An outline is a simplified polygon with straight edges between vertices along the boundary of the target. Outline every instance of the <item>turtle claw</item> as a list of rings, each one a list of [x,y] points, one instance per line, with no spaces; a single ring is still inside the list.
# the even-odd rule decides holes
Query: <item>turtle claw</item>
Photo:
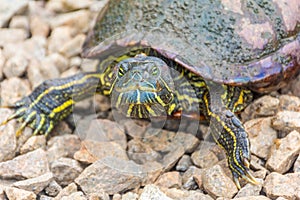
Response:
[[[240,175],[236,174],[238,173],[233,172],[233,180],[237,188],[240,190],[241,188],[239,180],[239,178],[241,178],[248,182],[249,183],[253,184],[254,185],[258,185],[259,183],[253,175],[251,174],[249,170],[244,171],[244,174]]]
[[[239,176],[237,175],[233,175],[233,180],[235,184],[239,191],[241,188],[239,181]]]
[[[21,100],[15,103],[14,105],[10,106],[1,106],[7,108],[16,109],[14,110],[16,111],[0,124],[0,126],[5,125],[10,121],[14,119],[19,120],[17,121],[22,122],[21,126],[17,129],[16,133],[16,137],[19,137],[22,133],[26,126],[30,127],[34,130],[33,135],[42,134],[48,135],[50,133],[54,126],[54,122],[45,114],[40,110],[39,111],[39,107],[35,107],[31,105],[31,102],[28,102],[28,97],[26,97]]]
[[[248,158],[243,158],[237,157],[232,160],[234,160],[238,163],[232,162],[229,161],[231,160],[230,158],[228,159],[230,168],[232,172],[233,178],[233,180],[235,184],[238,189],[242,189],[241,188],[239,181],[239,178],[241,178],[250,183],[255,185],[259,184],[259,183],[253,175],[251,174],[250,169],[250,163]]]

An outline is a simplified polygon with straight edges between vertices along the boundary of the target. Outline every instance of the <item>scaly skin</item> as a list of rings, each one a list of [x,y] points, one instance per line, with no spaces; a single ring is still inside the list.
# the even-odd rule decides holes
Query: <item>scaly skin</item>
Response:
[[[252,95],[250,91],[238,87],[234,87],[223,85],[217,85],[222,89],[217,92],[213,91],[213,87],[209,86],[200,76],[194,74],[169,60],[167,64],[160,58],[139,54],[133,58],[123,57],[116,62],[102,73],[96,72],[82,73],[66,78],[46,81],[35,89],[29,96],[22,99],[13,106],[17,111],[2,124],[16,118],[23,123],[17,132],[17,135],[21,134],[24,127],[28,125],[34,129],[34,133],[49,134],[58,122],[62,120],[71,113],[75,103],[96,93],[111,96],[113,105],[119,110],[129,117],[140,118],[148,118],[154,116],[159,116],[163,113],[167,113],[168,116],[174,116],[178,117],[178,113],[190,113],[192,117],[200,114],[204,115],[206,119],[211,120],[212,134],[215,140],[226,152],[229,166],[232,172],[237,187],[240,188],[238,178],[243,178],[252,183],[256,183],[255,179],[249,172],[250,153],[248,136],[242,124],[239,120],[233,113],[241,110],[252,100]],[[217,99],[217,104],[212,100]]]

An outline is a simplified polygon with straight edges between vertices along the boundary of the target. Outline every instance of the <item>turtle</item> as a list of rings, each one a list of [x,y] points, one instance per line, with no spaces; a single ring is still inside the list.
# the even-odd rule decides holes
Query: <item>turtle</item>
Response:
[[[229,168],[236,186],[240,189],[240,178],[256,185],[256,179],[250,172],[250,144],[247,133],[237,114],[243,110],[253,99],[253,93],[266,93],[280,88],[300,73],[300,2],[292,0],[236,0],[232,1],[222,0],[155,0],[151,1],[137,0],[110,0],[99,13],[94,28],[90,30],[82,49],[82,57],[100,60],[96,72],[83,72],[70,77],[47,80],[34,89],[32,93],[11,106],[16,111],[1,124],[17,118],[22,123],[16,135],[20,135],[25,126],[29,126],[34,129],[33,134],[49,134],[56,124],[71,114],[74,104],[97,93],[111,97],[113,106],[127,117],[143,119],[165,115],[172,118],[188,117],[195,120],[205,119],[210,121],[211,133],[216,143],[222,147],[226,153]]]

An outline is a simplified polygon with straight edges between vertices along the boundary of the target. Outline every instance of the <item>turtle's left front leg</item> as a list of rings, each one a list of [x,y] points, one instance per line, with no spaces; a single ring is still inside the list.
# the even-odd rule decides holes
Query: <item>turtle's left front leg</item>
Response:
[[[92,72],[88,73],[81,73],[70,77],[58,79],[48,80],[44,82],[36,88],[34,90],[30,95],[25,97],[11,106],[6,106],[15,109],[15,112],[7,119],[2,124],[2,125],[13,119],[16,119],[22,123],[16,134],[18,136],[20,135],[25,127],[29,126],[34,129],[34,134],[40,133],[46,135],[50,133],[57,123],[67,117],[72,111],[75,103],[93,95],[98,91],[101,86],[101,77],[103,75],[96,72]]]
[[[210,119],[210,123],[211,133],[216,143],[222,147],[226,152],[228,164],[233,176],[233,179],[237,187],[240,189],[239,178],[242,178],[251,183],[256,184],[258,183],[255,178],[251,175],[250,170],[250,144],[247,132],[245,130],[244,126],[238,118],[231,110],[235,111],[240,109],[241,107],[245,107],[246,101],[249,101],[249,96],[244,95],[249,95],[248,91],[238,88],[227,86],[218,85],[213,83],[208,83],[209,92],[204,97],[204,102],[206,106],[208,118]],[[226,96],[232,99],[224,99]]]
[[[233,176],[233,179],[237,187],[240,189],[239,178],[240,177],[253,184],[257,184],[256,179],[251,175],[250,170],[250,155],[251,157],[249,139],[244,127],[238,118],[229,110],[225,109],[220,111],[215,111],[211,113],[210,120],[210,126],[212,135],[217,144],[221,146],[225,150],[227,157],[228,164]]]

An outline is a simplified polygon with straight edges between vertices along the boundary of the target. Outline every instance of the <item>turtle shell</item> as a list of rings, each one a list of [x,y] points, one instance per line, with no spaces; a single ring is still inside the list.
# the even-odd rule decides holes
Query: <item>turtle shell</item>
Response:
[[[134,49],[139,49],[150,47],[163,56],[176,62],[205,79],[221,83],[246,87],[259,92],[268,92],[283,86],[286,82],[299,73],[300,69],[300,0],[170,0],[155,0],[151,1],[137,0],[111,0],[99,14],[94,27],[90,32],[83,46],[83,57],[106,59],[111,56],[116,57],[125,54]]]

